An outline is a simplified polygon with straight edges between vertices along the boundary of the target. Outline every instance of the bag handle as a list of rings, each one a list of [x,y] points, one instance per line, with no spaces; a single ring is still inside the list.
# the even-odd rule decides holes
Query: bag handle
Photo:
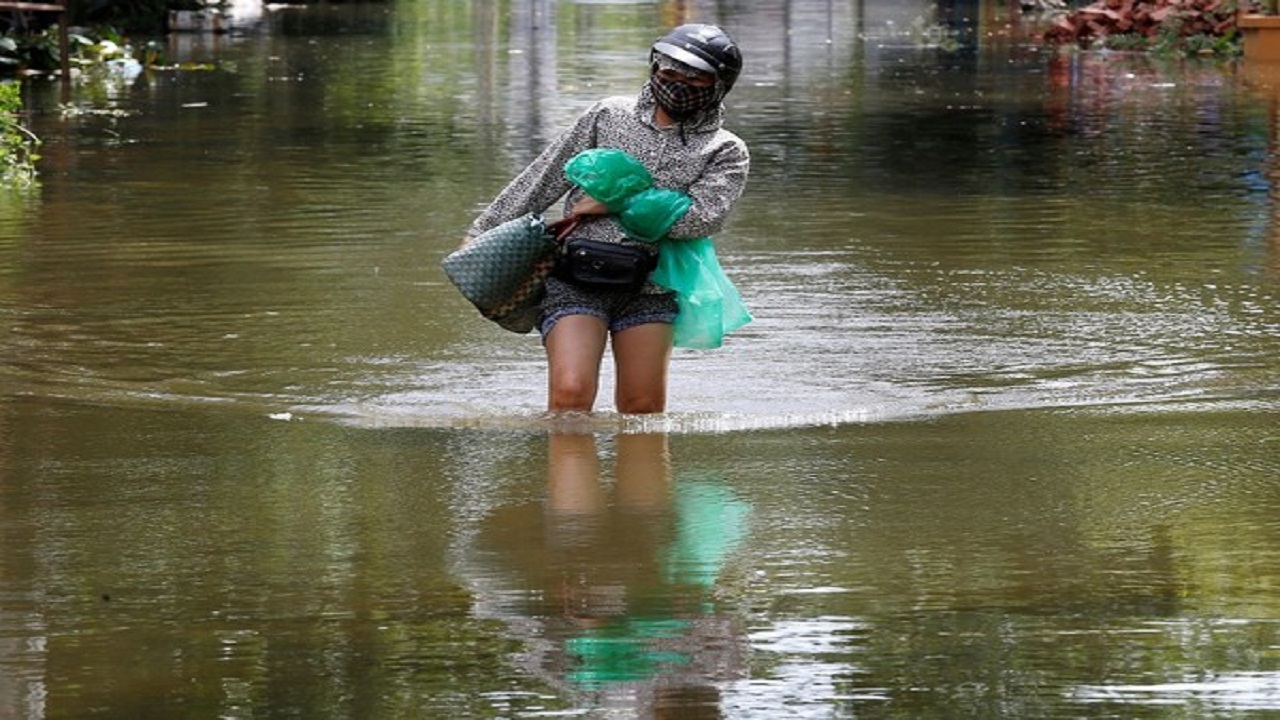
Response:
[[[565,217],[547,226],[547,230],[553,237],[558,244],[563,242],[580,224],[583,216],[574,214]]]

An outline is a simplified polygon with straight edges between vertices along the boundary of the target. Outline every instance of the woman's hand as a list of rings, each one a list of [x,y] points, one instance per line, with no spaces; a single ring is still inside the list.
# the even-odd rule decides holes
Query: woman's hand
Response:
[[[605,215],[609,213],[608,208],[601,202],[589,196],[585,196],[573,204],[571,211],[572,214],[581,216],[590,215]]]

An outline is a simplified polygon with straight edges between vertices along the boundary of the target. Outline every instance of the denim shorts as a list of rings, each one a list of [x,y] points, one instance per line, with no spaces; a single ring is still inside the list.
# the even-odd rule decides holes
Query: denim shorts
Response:
[[[569,315],[587,315],[601,319],[612,334],[638,325],[650,323],[673,323],[678,313],[678,307],[674,292],[600,292],[579,287],[553,276],[546,279],[546,294],[542,302],[539,326],[541,334],[545,338],[559,320]]]

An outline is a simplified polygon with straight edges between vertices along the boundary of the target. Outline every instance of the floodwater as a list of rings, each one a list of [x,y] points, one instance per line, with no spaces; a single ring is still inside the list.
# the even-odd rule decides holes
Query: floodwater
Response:
[[[1280,711],[1280,160],[1280,96],[1260,70],[1237,63],[1048,52],[986,3],[947,34],[911,2],[598,3],[511,0],[278,9],[235,35],[171,37],[168,69],[77,82],[65,106],[55,85],[29,85],[30,125],[44,140],[39,191],[0,200],[0,718],[437,718],[1272,717]],[[484,322],[446,282],[437,265],[484,202],[575,113],[601,95],[633,92],[644,79],[643,50],[661,28],[686,16],[719,20],[739,35],[749,66],[730,99],[732,124],[753,148],[752,183],[719,253],[757,319],[716,351],[677,351],[668,415],[620,417],[604,399],[593,417],[547,419],[540,344]]]

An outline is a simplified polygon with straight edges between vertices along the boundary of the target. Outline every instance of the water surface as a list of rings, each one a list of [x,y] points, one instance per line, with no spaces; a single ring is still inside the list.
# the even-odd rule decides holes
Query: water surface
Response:
[[[1280,711],[1280,483],[1280,242],[1275,227],[1276,95],[1252,69],[1231,63],[1047,52],[986,4],[946,51],[914,3],[597,4],[435,2],[279,11],[243,35],[172,38],[173,69],[79,83],[66,109],[52,87],[31,87],[32,126],[45,140],[40,192],[0,199],[0,544],[0,717],[75,717],[1243,717]],[[644,78],[643,49],[684,7],[734,29],[749,68],[730,99],[732,124],[753,148],[752,184],[732,225],[717,239],[722,260],[757,318],[718,351],[677,351],[668,415],[618,417],[606,399],[592,418],[547,420],[541,347],[484,321],[449,287],[437,265],[478,210],[576,112],[603,94],[634,92]]]

